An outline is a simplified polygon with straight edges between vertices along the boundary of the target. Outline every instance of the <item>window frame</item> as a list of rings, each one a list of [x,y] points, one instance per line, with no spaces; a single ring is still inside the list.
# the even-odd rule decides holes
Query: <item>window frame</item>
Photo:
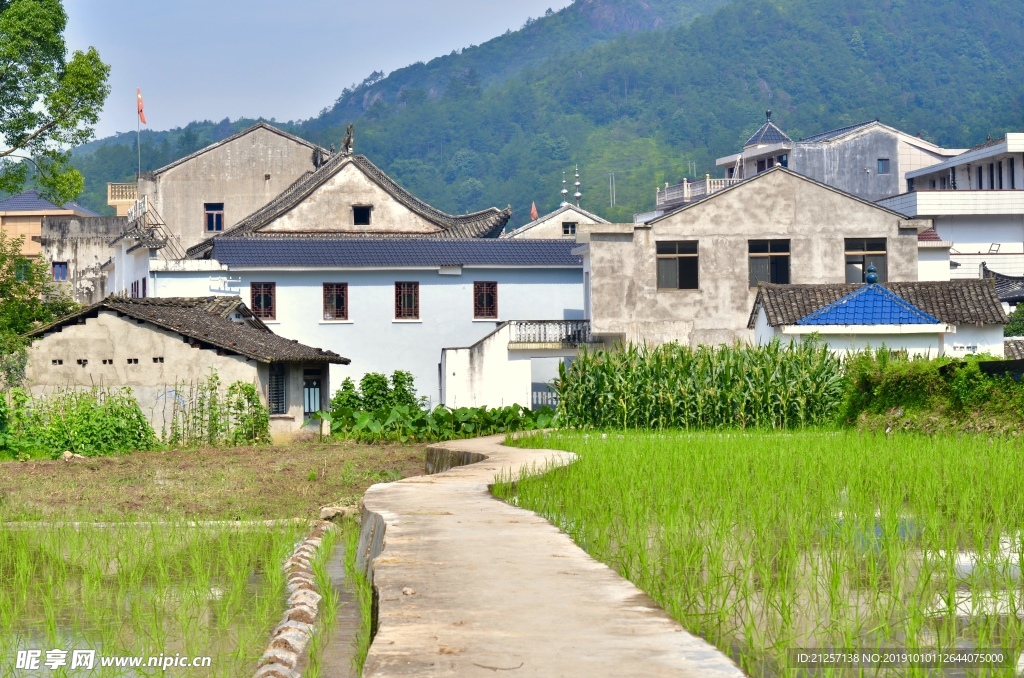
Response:
[[[699,240],[688,240],[676,241],[659,241],[655,242],[656,267],[656,287],[657,291],[668,290],[700,290]],[[675,277],[676,287],[662,286],[662,264],[666,261],[676,261]],[[684,287],[683,265],[685,261],[688,265],[691,260],[693,285]],[[675,252],[659,251],[669,249],[669,246],[674,246]],[[689,270],[685,280],[690,281],[691,276]],[[685,246],[685,251],[680,252],[681,246]]]
[[[420,320],[420,306],[419,281],[396,281],[394,284],[395,302],[394,309],[395,314],[394,319],[397,321],[415,321]],[[406,309],[405,304],[405,297],[410,294],[412,295],[412,309]]]
[[[269,368],[267,386],[267,406],[270,415],[286,415],[288,410],[288,372],[287,365],[282,362],[271,362]]]
[[[891,175],[891,158],[877,158],[877,175]]]
[[[272,321],[276,320],[276,282],[252,282],[250,285],[250,300],[251,304],[250,309],[254,317],[258,318],[262,321],[268,320]],[[270,307],[269,311],[259,308],[256,302],[258,293],[260,295],[269,295],[270,301]]]
[[[373,205],[352,205],[352,222],[353,226],[371,226],[372,224]],[[357,218],[357,210],[365,210],[366,218],[365,223],[361,223]]]
[[[498,285],[498,281],[474,281],[473,298],[473,316],[474,320],[498,320],[499,316]],[[488,311],[485,307],[479,303],[479,298],[481,294],[487,294],[485,286],[491,286],[491,290],[493,295],[493,315],[482,314],[481,309]]]
[[[53,281],[64,282],[68,281],[68,262],[52,262],[51,268]],[[58,275],[58,271],[61,271],[62,275]]]
[[[204,203],[204,228],[206,233],[221,233],[224,229],[224,202],[219,203]],[[211,217],[214,217],[214,227],[211,229]]]
[[[576,236],[578,227],[578,222],[562,222],[562,233],[563,237]]]
[[[866,282],[867,270],[871,264],[875,264],[879,282],[887,282],[888,265],[888,238],[867,238],[844,238],[844,275],[847,284],[856,284]],[[850,280],[850,273],[849,266],[859,264],[861,272],[861,281]],[[868,243],[883,243],[882,249],[872,249]],[[856,244],[863,244],[857,249]],[[881,268],[877,264],[881,262]]]
[[[347,282],[324,282],[322,285],[322,319],[325,321],[349,321],[349,286]],[[334,314],[329,316],[329,310],[328,299],[330,294],[334,297]],[[339,293],[343,301],[343,312],[339,315],[337,311],[337,300]],[[335,289],[331,292],[328,291],[329,286]]]
[[[792,245],[791,238],[776,238],[774,239],[748,239],[748,287],[755,288],[762,282],[773,284],[791,284],[791,266],[790,262]],[[755,260],[768,259],[768,280],[756,280],[753,268]],[[774,279],[782,262],[785,262],[785,281],[779,281]],[[765,251],[754,251],[755,243],[765,243],[766,247]],[[781,249],[783,242],[786,249]],[[773,251],[773,247],[780,248]]]

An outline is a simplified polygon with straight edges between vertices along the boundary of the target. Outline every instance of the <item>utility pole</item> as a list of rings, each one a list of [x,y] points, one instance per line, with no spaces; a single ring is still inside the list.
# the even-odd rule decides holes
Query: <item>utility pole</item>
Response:
[[[616,206],[616,178],[614,172],[610,172],[609,177],[610,208]]]

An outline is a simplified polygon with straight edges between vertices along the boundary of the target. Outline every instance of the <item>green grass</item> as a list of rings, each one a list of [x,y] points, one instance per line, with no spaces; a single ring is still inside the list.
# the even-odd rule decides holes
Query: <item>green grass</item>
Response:
[[[270,632],[282,617],[286,595],[282,564],[309,528],[304,522],[275,526],[194,526],[183,523],[142,523],[107,526],[60,524],[0,527],[0,666],[2,675],[12,675],[17,649],[91,649],[104,656],[146,656],[167,655],[212,656],[210,669],[190,669],[188,675],[228,677],[251,673],[267,645]],[[125,668],[96,669],[92,676],[123,676]]]
[[[852,432],[736,433],[557,433],[520,439],[519,446],[569,450],[581,455],[577,463],[539,475],[498,478],[496,495],[547,517],[590,553],[645,590],[683,625],[732,655],[751,675],[780,675],[786,671],[788,649],[807,647],[871,648],[1002,647],[1016,658],[1024,645],[1024,598],[1020,570],[1024,508],[1021,475],[1024,452],[1016,439],[977,437],[876,436]],[[1005,668],[992,675],[1015,675]],[[909,669],[900,675],[926,675]]]

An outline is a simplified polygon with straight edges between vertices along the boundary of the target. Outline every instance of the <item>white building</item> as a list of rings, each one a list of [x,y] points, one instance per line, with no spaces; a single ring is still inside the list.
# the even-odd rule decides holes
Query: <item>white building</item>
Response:
[[[324,239],[294,238],[228,238],[214,240],[209,259],[151,262],[147,293],[154,296],[238,295],[249,302],[257,316],[277,334],[341,353],[352,360],[351,366],[332,366],[331,381],[337,387],[346,376],[358,381],[366,372],[390,372],[400,369],[413,372],[419,393],[435,405],[441,401],[439,364],[444,347],[470,345],[491,333],[502,322],[513,319],[556,320],[583,320],[582,260],[571,253],[574,241],[470,239]],[[554,376],[551,365],[537,379],[545,382]]]
[[[587,224],[608,224],[606,220],[579,207],[569,204],[563,204],[556,210],[540,217],[514,230],[502,234],[501,238],[558,239],[565,239],[574,240],[579,226]]]
[[[905,193],[879,201],[880,205],[911,217],[931,218],[941,240],[951,242],[951,277],[956,278],[979,278],[984,264],[988,269],[1010,276],[1024,276],[1024,133],[1009,133],[1005,138],[988,141],[943,162],[907,173]]]
[[[754,331],[756,345],[763,345],[775,339],[804,340],[813,335],[826,342],[832,350],[841,353],[884,347],[894,350],[905,350],[911,355],[960,357],[975,354],[1004,355],[1003,329],[1007,319],[991,281],[975,280],[956,280],[943,282],[892,282],[884,284],[840,285],[791,285],[761,284],[747,326]]]

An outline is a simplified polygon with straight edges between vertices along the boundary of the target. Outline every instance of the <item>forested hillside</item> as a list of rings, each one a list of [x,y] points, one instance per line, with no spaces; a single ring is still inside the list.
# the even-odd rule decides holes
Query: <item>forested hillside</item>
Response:
[[[532,200],[542,212],[557,206],[562,171],[580,163],[585,207],[614,220],[630,220],[633,212],[651,208],[656,185],[681,178],[694,160],[698,175],[714,170],[714,158],[736,151],[770,107],[778,124],[794,138],[873,118],[948,146],[967,146],[1024,124],[1024,3],[995,0],[736,0],[689,23],[665,12],[667,7],[710,8],[714,3],[579,1],[572,6],[502,38],[512,51],[522,51],[521,41],[537,24],[558,27],[578,16],[593,21],[597,8],[617,17],[618,37],[600,40],[521,65],[513,74],[484,57],[488,44],[452,57],[445,69],[438,63],[413,66],[346,92],[331,109],[287,129],[323,144],[339,143],[349,119],[356,119],[356,147],[412,191],[444,210],[459,211],[512,203],[514,224],[525,223]],[[77,158],[91,192],[82,200],[95,208],[106,181],[132,177],[135,162],[134,145],[106,143]],[[142,142],[151,168],[247,125],[249,121],[198,124]],[[608,172],[616,172],[618,206],[609,208]],[[660,7],[663,15],[637,15],[639,6]],[[656,21],[627,23],[630,16],[656,16]],[[457,61],[468,54],[477,61]]]

